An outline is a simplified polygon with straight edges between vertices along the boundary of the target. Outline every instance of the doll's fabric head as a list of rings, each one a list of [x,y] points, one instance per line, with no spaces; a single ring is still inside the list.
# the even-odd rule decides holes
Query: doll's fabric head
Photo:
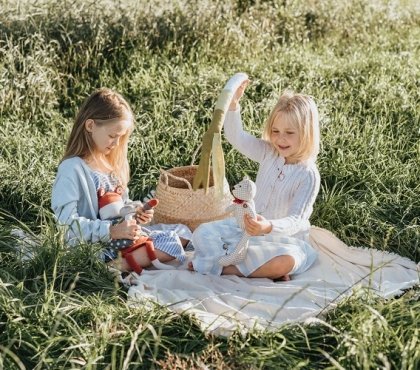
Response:
[[[242,181],[235,185],[233,190],[232,192],[234,196],[238,199],[245,201],[249,201],[253,199],[255,197],[256,193],[256,187],[255,183],[251,180],[249,178],[245,177]]]
[[[100,219],[104,220],[113,219],[119,217],[121,208],[125,205],[121,195],[121,191],[118,186],[114,192],[106,192],[102,187],[98,191],[98,201],[99,213]]]

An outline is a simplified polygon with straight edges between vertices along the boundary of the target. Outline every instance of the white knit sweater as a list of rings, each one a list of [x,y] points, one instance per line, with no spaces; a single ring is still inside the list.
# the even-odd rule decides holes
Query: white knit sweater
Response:
[[[294,164],[285,164],[285,159],[266,141],[255,137],[244,131],[240,115],[240,109],[233,111],[228,111],[225,118],[224,127],[225,136],[232,145],[240,152],[251,159],[259,163],[259,168],[256,179],[257,191],[255,199],[256,211],[270,221],[273,226],[273,232],[278,232],[284,235],[307,238],[308,231],[310,226],[309,218],[313,210],[313,205],[320,188],[320,175],[315,163],[309,162]]]

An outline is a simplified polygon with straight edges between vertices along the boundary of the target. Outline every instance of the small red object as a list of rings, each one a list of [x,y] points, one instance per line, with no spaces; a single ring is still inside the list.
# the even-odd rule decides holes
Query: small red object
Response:
[[[152,200],[151,198],[148,202],[143,205],[143,210],[146,211],[153,208],[157,206],[159,202],[158,199],[154,198]]]
[[[132,253],[139,248],[144,247],[146,248],[147,253],[150,260],[153,261],[157,258],[155,252],[155,250],[152,239],[146,236],[142,236],[132,245],[128,247],[121,250],[121,256],[126,259],[127,262],[130,267],[134,271],[138,274],[142,273],[143,268],[136,261]]]

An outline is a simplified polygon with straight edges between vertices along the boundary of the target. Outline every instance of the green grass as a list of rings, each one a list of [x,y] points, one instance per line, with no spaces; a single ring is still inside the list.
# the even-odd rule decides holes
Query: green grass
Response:
[[[385,250],[419,261],[420,171],[420,82],[420,10],[415,1],[245,1],[147,1],[138,0],[60,1],[0,0],[0,369],[43,369],[70,368],[107,369],[140,368],[188,369],[193,368],[236,369],[276,368],[413,369],[420,367],[419,340],[420,309],[418,288],[390,301],[355,293],[329,312],[324,323],[309,326],[289,325],[272,333],[251,332],[243,337],[238,333],[227,339],[204,335],[192,318],[176,315],[161,307],[129,309],[124,292],[94,254],[98,247],[81,246],[68,251],[64,246],[49,211],[51,187],[77,107],[93,89],[104,85],[118,90],[129,100],[136,115],[136,127],[130,143],[131,197],[140,199],[156,185],[159,169],[189,164],[211,117],[218,92],[232,73],[245,70],[252,80],[241,107],[247,129],[257,134],[281,90],[291,88],[314,96],[321,112],[322,149],[319,159],[322,184],[311,222],[332,231],[348,244]],[[41,236],[42,245],[30,261],[20,259],[9,231],[19,225]],[[234,183],[245,173],[255,175],[257,167],[223,142],[229,183]]]

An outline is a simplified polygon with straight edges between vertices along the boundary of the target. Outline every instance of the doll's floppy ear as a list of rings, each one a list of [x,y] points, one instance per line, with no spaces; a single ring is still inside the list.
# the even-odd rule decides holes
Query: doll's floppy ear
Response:
[[[97,194],[98,198],[99,198],[105,195],[105,189],[103,188],[99,188],[97,192]]]
[[[115,192],[120,195],[122,195],[123,191],[123,187],[119,185],[115,188]]]
[[[121,208],[120,212],[120,216],[124,217],[131,213],[135,213],[135,211],[136,207],[132,204],[131,203]]]
[[[132,201],[129,203],[126,204],[130,206],[131,206],[134,210],[138,208],[143,206],[143,203],[140,201]]]

